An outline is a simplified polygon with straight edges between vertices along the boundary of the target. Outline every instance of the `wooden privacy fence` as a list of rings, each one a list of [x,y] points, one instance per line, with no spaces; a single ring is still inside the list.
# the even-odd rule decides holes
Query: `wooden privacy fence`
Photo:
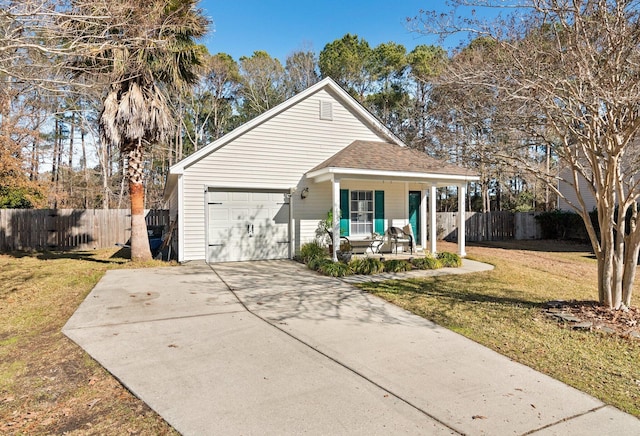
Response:
[[[67,209],[45,210],[23,209],[0,209],[0,252],[23,250],[60,250],[75,249],[84,250],[113,247],[117,243],[127,243],[130,237],[130,211],[126,209],[93,209],[81,210]],[[466,212],[466,240],[472,241],[522,239],[541,239],[541,233],[533,213],[492,212],[485,214],[477,212]],[[457,240],[457,212],[437,212],[437,233],[439,239]],[[147,225],[162,226],[169,227],[169,210],[149,210],[146,214]]]
[[[466,212],[466,241],[486,241],[534,239],[541,239],[541,233],[535,218],[536,213],[490,212],[486,213],[474,212]],[[438,212],[436,218],[438,239],[457,240],[458,236],[458,212]]]
[[[0,209],[0,251],[4,252],[20,250],[64,250],[73,249],[86,250],[113,247],[117,243],[128,243],[131,234],[130,209],[89,209],[85,210],[69,209]],[[169,226],[169,210],[150,210],[146,212],[146,225]]]

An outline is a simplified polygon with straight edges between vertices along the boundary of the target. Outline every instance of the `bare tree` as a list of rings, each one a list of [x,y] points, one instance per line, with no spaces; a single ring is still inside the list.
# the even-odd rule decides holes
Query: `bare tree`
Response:
[[[450,73],[432,78],[427,110],[430,126],[426,133],[431,143],[430,152],[439,158],[448,159],[475,170],[480,174],[480,182],[473,187],[473,191],[478,191],[473,205],[484,212],[499,210],[527,211],[544,207],[544,189],[539,189],[537,179],[516,165],[507,165],[503,151],[512,138],[508,118],[514,109],[512,100],[503,98],[500,87],[481,86],[461,87],[455,83],[449,83]],[[482,70],[494,58],[499,47],[490,39],[478,38],[452,56],[449,62],[448,72]],[[524,145],[510,152],[525,154],[524,158],[532,163],[544,160],[544,148],[541,153],[534,143],[529,148]]]
[[[60,135],[61,127],[69,120],[62,120],[71,113],[62,109],[62,100],[72,100],[78,96],[94,95],[101,92],[101,87],[96,85],[97,74],[87,74],[92,79],[82,82],[76,79],[81,67],[96,73],[100,70],[94,62],[83,66],[70,61],[81,55],[82,50],[88,48],[89,39],[68,24],[74,20],[97,23],[102,20],[102,29],[109,29],[113,23],[105,22],[102,17],[73,16],[71,12],[72,2],[44,0],[0,0],[0,88],[6,96],[17,91],[18,97],[7,98],[7,120],[19,116],[24,120],[5,124],[7,136],[14,138],[25,137],[20,133],[28,125],[33,127],[28,153],[23,146],[21,157],[28,161],[29,180],[42,186],[44,181],[40,171],[51,171],[50,177],[56,184],[60,182],[72,183],[72,171],[61,165],[66,140]],[[68,206],[69,195],[60,189],[52,188],[49,193],[51,206]],[[33,122],[25,122],[20,106],[25,107],[30,104],[29,117]],[[73,153],[70,149],[66,156],[70,159]],[[42,205],[42,201],[28,204]],[[73,136],[69,136],[69,141],[73,141]]]
[[[46,114],[49,107],[46,100],[39,98],[38,93],[28,85],[9,82],[5,82],[0,98],[0,207],[18,208],[39,207],[46,205],[47,183],[38,181],[37,170],[40,158],[41,147],[45,140],[40,133],[47,120]]]
[[[212,56],[207,56],[202,67],[202,77],[199,82],[194,88],[189,90],[188,95],[183,96],[185,101],[180,103],[180,107],[184,108],[182,118],[182,133],[193,147],[193,151],[197,151],[200,146],[205,145],[225,134],[228,130],[233,112],[233,104],[240,86],[241,78],[238,65],[227,53],[219,53]],[[177,158],[183,156],[176,154]]]
[[[293,53],[288,56],[285,64],[286,76],[287,96],[292,96],[306,89],[319,81],[318,66],[316,56],[312,50],[301,50]]]
[[[286,99],[285,75],[285,71],[279,60],[271,57],[266,51],[255,51],[251,57],[240,57],[241,75],[242,77],[239,92],[242,101],[240,112],[244,122],[272,108]]]
[[[536,162],[532,162],[522,150],[530,148],[533,143],[549,147],[563,168],[564,182],[573,187],[577,201],[569,203],[583,219],[598,262],[598,293],[601,304],[618,309],[630,305],[640,244],[640,226],[637,202],[640,196],[639,158],[637,140],[640,123],[640,12],[638,2],[633,0],[530,0],[516,3],[522,15],[501,20],[490,27],[471,21],[457,23],[448,18],[429,30],[443,32],[473,29],[490,37],[498,48],[482,67],[449,69],[446,80],[463,91],[484,88],[498,91],[501,99],[509,101],[509,113],[501,117],[505,127],[511,130],[511,139],[501,153],[515,165],[527,170],[559,195],[558,179]],[[592,224],[585,195],[592,196],[596,201],[598,228]],[[505,2],[480,1],[471,3],[505,6]]]
[[[413,89],[413,105],[408,123],[404,130],[407,141],[411,146],[424,151],[427,145],[426,141],[431,125],[431,118],[428,113],[433,88],[432,83],[433,79],[441,73],[448,61],[448,56],[445,50],[440,47],[435,46],[417,45],[407,56],[407,61],[409,65],[409,69],[408,76],[410,80],[409,87]]]

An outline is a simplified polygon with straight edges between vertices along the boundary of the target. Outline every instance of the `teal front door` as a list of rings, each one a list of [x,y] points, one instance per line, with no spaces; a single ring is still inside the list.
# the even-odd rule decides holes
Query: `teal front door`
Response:
[[[413,232],[416,239],[415,246],[419,244],[421,240],[421,228],[420,221],[421,223],[420,209],[421,199],[422,195],[420,191],[409,191],[409,221],[412,227]]]

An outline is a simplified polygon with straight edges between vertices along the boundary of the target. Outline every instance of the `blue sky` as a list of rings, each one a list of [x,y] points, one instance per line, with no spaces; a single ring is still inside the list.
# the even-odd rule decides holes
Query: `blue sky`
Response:
[[[418,44],[438,44],[437,38],[424,36],[409,30],[406,18],[416,16],[421,9],[436,9],[444,7],[444,0],[435,1],[423,0],[315,0],[280,1],[274,0],[201,0],[200,6],[213,22],[212,31],[204,41],[211,54],[222,52],[229,53],[236,61],[242,56],[250,56],[255,50],[263,50],[284,62],[287,56],[296,50],[311,49],[318,54],[327,43],[340,38],[347,33],[356,34],[366,40],[373,47],[383,42],[391,41],[403,44],[409,52]],[[450,45],[457,45],[458,39]]]

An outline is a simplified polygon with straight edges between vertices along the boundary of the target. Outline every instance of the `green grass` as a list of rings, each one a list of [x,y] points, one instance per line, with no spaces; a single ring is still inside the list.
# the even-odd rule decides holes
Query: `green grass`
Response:
[[[596,333],[572,331],[564,328],[544,315],[542,310],[544,302],[557,299],[593,300],[597,298],[596,277],[596,263],[584,248],[576,247],[578,251],[552,252],[533,245],[531,250],[517,250],[518,245],[514,244],[505,248],[468,247],[469,258],[493,264],[495,271],[458,276],[442,276],[425,279],[361,284],[362,288],[412,312],[459,333],[500,353],[575,387],[640,418],[640,341]],[[635,295],[634,306],[639,303]]]
[[[175,434],[174,430],[144,404],[130,393],[104,369],[61,333],[61,329],[86,296],[108,269],[167,265],[155,260],[146,264],[132,263],[114,255],[114,249],[94,252],[50,253],[15,253],[11,255],[0,255],[0,434],[132,434],[155,435]]]

